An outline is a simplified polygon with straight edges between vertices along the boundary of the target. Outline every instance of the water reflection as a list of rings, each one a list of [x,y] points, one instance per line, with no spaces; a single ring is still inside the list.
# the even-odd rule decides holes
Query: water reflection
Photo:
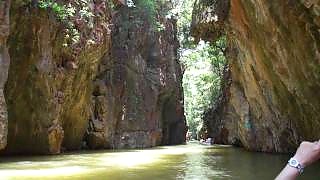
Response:
[[[253,179],[273,179],[287,161],[288,156],[284,155],[277,155],[247,152],[241,149],[228,146],[204,146],[195,143],[187,145],[162,147],[146,150],[118,151],[107,151],[85,152],[55,156],[0,158],[0,179],[84,179],[138,179],[162,179],[197,179],[201,180],[212,179],[244,179],[248,180]],[[318,170],[320,166],[316,165],[311,168],[308,168],[302,179],[319,179],[320,173]]]

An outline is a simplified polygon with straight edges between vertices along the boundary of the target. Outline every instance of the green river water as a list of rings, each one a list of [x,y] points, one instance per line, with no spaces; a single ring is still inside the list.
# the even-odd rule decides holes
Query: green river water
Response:
[[[228,146],[206,146],[195,143],[191,143],[187,145],[161,147],[145,150],[109,151],[92,151],[53,156],[40,156],[20,157],[0,158],[0,180],[13,179],[23,179],[21,180],[36,179],[44,180],[51,179],[63,179],[104,180],[108,179],[113,180],[120,180],[124,179],[135,180],[156,180],[185,179],[195,180],[218,179],[268,180],[273,179],[286,163],[289,156],[285,155],[280,155],[248,152],[240,148],[236,148]],[[300,179],[320,179],[320,165],[318,164],[308,168]]]

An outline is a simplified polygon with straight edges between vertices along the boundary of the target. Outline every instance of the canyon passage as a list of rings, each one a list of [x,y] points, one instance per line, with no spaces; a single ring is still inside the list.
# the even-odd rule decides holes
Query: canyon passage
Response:
[[[320,139],[320,1],[314,0],[281,1],[275,0],[113,0],[64,0],[60,1],[42,0],[0,0],[0,171],[5,179],[53,179],[57,178],[82,179],[225,179],[273,179],[302,141],[314,141]],[[319,163],[305,172],[302,178],[309,179],[320,177],[316,170]],[[213,146],[201,142],[209,138]]]

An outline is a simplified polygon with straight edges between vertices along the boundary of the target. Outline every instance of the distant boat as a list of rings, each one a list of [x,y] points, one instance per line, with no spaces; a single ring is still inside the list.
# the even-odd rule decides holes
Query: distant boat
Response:
[[[213,143],[214,143],[212,138],[208,138],[205,140],[201,139],[199,142],[201,143],[199,144],[206,145],[213,145]]]

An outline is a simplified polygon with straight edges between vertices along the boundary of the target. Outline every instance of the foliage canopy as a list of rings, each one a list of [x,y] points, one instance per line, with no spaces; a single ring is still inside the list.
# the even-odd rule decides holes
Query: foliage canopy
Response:
[[[192,12],[194,0],[176,0],[176,9],[173,10],[178,16],[178,34],[181,47],[180,50],[181,62],[183,63],[184,73],[183,83],[185,102],[185,112],[189,129],[192,133],[194,137],[196,136],[202,127],[203,123],[202,115],[206,110],[212,106],[219,96],[221,92],[221,83],[226,62],[225,56],[224,54],[226,46],[226,39],[224,36],[214,43],[210,44],[202,41],[198,44],[194,44],[193,39],[190,35],[190,29],[192,18]]]

